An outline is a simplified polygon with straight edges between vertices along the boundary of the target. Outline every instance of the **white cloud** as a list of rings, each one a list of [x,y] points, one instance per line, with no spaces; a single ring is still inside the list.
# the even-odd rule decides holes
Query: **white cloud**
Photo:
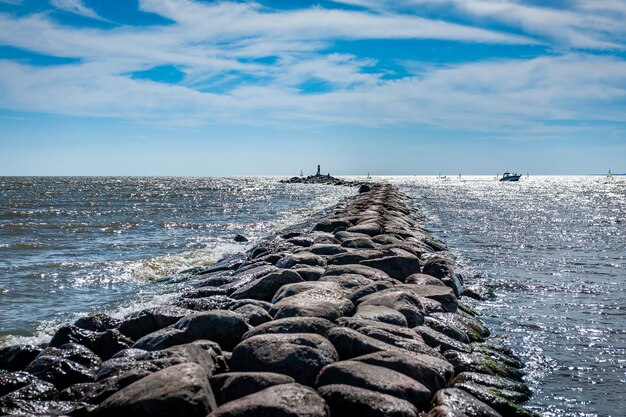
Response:
[[[59,9],[72,13],[86,17],[97,19],[102,19],[93,9],[87,7],[83,4],[81,0],[50,0],[51,5]]]

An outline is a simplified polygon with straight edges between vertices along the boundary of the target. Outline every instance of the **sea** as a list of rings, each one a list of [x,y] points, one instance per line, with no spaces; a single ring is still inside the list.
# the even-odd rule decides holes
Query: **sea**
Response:
[[[372,177],[371,181],[389,182],[408,195],[421,214],[428,229],[447,244],[466,283],[489,286],[497,297],[488,301],[466,300],[479,313],[497,339],[509,345],[526,362],[526,381],[535,394],[526,406],[544,417],[617,417],[626,415],[626,177],[576,176],[523,176],[519,182],[501,183],[493,176],[405,176],[401,177]],[[266,236],[310,217],[313,213],[340,203],[357,192],[354,188],[323,185],[281,184],[278,177],[0,177],[0,345],[45,342],[58,327],[88,313],[104,312],[119,318],[133,311],[165,303],[184,287],[188,275],[179,273],[191,267],[209,265],[226,256],[245,251]],[[246,237],[248,242],[234,242],[237,233]]]

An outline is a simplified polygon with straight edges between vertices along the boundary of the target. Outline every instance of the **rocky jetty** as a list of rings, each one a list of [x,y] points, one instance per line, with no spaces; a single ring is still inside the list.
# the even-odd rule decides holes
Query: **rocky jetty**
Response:
[[[305,176],[301,174],[300,176],[295,176],[288,179],[280,180],[281,183],[315,184],[321,184],[343,186],[361,186],[365,190],[369,190],[370,186],[369,182],[357,181],[350,181],[337,178],[330,175],[329,173],[325,175],[321,174],[321,168],[319,164],[317,168],[317,173],[314,175]]]
[[[17,345],[0,349],[0,414],[20,416],[165,416],[203,417],[250,416],[339,417],[343,416],[518,417],[534,415],[520,405],[531,396],[523,381],[523,363],[505,346],[489,341],[489,329],[463,301],[464,297],[482,298],[490,294],[478,287],[467,288],[447,254],[445,245],[427,232],[406,197],[388,185],[369,185],[353,198],[304,224],[294,226],[264,240],[245,254],[227,258],[209,267],[191,269],[186,288],[168,305],[135,312],[120,320],[96,313],[59,329],[46,346]]]

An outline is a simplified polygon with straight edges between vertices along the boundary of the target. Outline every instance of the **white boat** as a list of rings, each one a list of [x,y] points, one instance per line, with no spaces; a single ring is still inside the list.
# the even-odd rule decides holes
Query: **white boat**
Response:
[[[505,172],[501,178],[500,177],[499,181],[519,181],[521,174],[515,174],[507,172]]]

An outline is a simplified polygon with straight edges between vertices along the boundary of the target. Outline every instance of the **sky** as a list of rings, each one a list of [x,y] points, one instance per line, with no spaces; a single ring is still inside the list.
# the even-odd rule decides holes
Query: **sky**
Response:
[[[314,172],[318,163],[324,172],[339,175],[495,174],[510,171],[537,174],[584,174],[626,171],[626,0],[350,0],[326,1],[80,0],[0,0],[0,175],[294,175]]]

